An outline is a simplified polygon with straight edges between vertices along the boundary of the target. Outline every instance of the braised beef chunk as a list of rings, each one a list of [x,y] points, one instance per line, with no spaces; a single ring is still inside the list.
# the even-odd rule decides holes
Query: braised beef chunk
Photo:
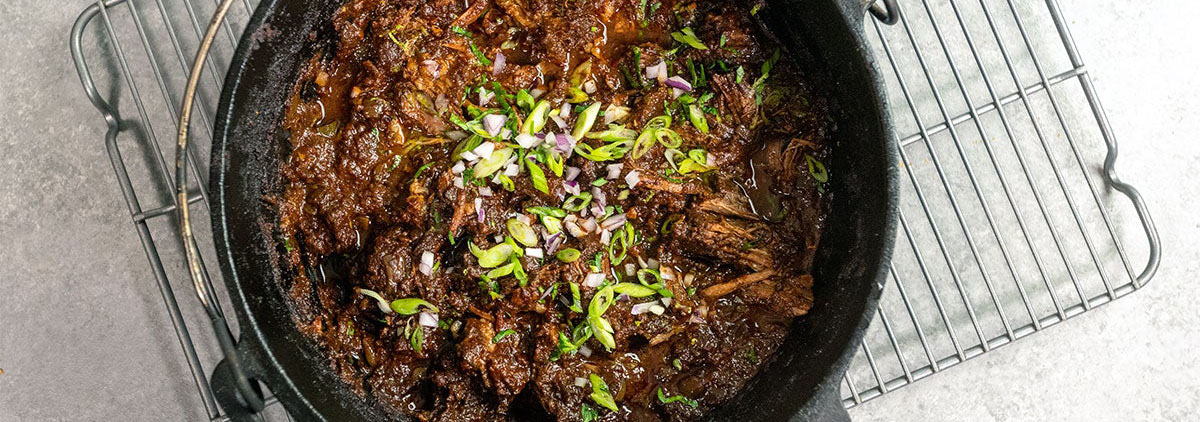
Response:
[[[803,316],[812,305],[812,265],[828,203],[830,124],[825,75],[807,73],[754,19],[751,2],[662,0],[553,1],[549,0],[350,0],[334,14],[329,38],[301,71],[283,123],[292,144],[279,206],[281,241],[291,264],[288,290],[296,324],[318,344],[348,388],[394,411],[428,421],[556,420],[561,421],[680,421],[697,419],[735,395],[773,357],[795,317]]]

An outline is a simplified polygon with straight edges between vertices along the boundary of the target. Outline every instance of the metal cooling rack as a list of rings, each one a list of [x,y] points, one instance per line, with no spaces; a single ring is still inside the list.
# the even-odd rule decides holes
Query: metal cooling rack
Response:
[[[870,18],[865,28],[886,80],[901,153],[902,188],[899,236],[880,310],[845,379],[842,400],[850,408],[1137,291],[1153,276],[1159,261],[1159,239],[1139,193],[1115,176],[1116,141],[1056,0],[900,0],[900,24],[887,27]],[[198,402],[210,420],[229,420],[214,398],[206,369],[220,360],[219,347],[210,332],[192,337],[188,322],[224,321],[220,304],[227,302],[218,271],[201,270],[197,283],[212,296],[176,295],[172,287],[189,280],[175,218],[175,179],[163,150],[172,151],[186,77],[216,3],[170,0],[102,0],[84,9],[71,31],[71,52],[85,90],[108,124],[105,145],[198,393]],[[234,48],[256,0],[239,0],[219,28],[199,85],[188,161],[192,175],[187,197],[197,222],[207,220],[207,155],[220,84]],[[196,225],[196,250],[211,262],[214,258],[207,224]],[[261,419],[290,420],[277,401],[269,397]]]

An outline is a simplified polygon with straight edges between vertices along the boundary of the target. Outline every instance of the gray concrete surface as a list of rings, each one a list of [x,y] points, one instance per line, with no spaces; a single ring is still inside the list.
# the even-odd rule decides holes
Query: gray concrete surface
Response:
[[[0,371],[0,420],[198,420],[203,414],[174,338],[103,149],[104,125],[97,112],[84,100],[67,49],[67,29],[87,1],[46,2],[19,0],[0,2],[0,126]],[[1200,272],[1200,222],[1192,205],[1200,198],[1200,144],[1195,139],[1200,130],[1200,84],[1195,77],[1200,58],[1192,21],[1200,12],[1200,5],[1184,0],[1061,0],[1068,19],[1123,148],[1118,170],[1144,193],[1159,226],[1164,246],[1163,266],[1152,283],[1132,296],[852,409],[856,421],[1016,421],[1065,420],[1070,421],[1195,420],[1200,408],[1200,314],[1194,310],[1200,294],[1195,275]],[[182,289],[180,301],[194,309],[194,303]],[[166,227],[156,227],[156,235],[164,239]],[[178,270],[179,262],[167,262],[168,269]],[[197,334],[207,334],[207,327],[195,326]]]

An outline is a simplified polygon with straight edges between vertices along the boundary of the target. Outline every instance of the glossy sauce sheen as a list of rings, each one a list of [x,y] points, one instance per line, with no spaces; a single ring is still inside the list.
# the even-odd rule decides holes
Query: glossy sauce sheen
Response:
[[[594,420],[693,420],[730,398],[773,356],[794,318],[804,315],[813,302],[811,268],[829,195],[821,184],[831,131],[821,75],[805,73],[785,50],[756,91],[764,64],[781,48],[751,16],[752,5],[739,2],[486,0],[351,1],[338,10],[325,33],[313,34],[316,54],[302,71],[282,124],[291,134],[292,153],[284,169],[285,193],[279,200],[280,226],[292,269],[288,287],[297,324],[326,351],[332,369],[354,390],[398,413],[438,421],[555,420]],[[653,116],[673,114],[671,128],[682,137],[681,152],[703,148],[711,171],[672,176],[661,144],[640,157],[598,163],[574,153],[565,164],[581,169],[577,179],[584,193],[607,174],[606,164],[624,163],[619,176],[599,187],[608,204],[623,210],[638,239],[615,269],[597,232],[567,239],[561,247],[581,250],[581,259],[567,264],[552,256],[517,258],[528,277],[524,287],[511,275],[485,283],[468,241],[486,250],[508,233],[505,222],[523,213],[540,233],[539,217],[524,210],[532,206],[559,207],[569,195],[562,179],[544,166],[549,194],[535,189],[525,167],[513,179],[513,192],[482,180],[494,195],[485,197],[471,181],[456,187],[452,114],[470,120],[469,104],[479,107],[478,86],[491,89],[498,83],[507,94],[537,89],[556,115],[574,83],[588,82],[594,90],[580,106],[598,102],[630,108],[623,126],[639,132]],[[608,352],[594,337],[583,344],[592,353],[559,353],[559,336],[582,324],[597,288],[581,286],[597,253],[607,282],[639,282],[626,274],[625,264],[655,261],[675,277],[663,283],[674,297],[663,313],[631,314],[633,305],[663,297],[618,298],[602,315],[612,326],[616,348]],[[693,84],[692,98],[712,93],[705,104],[708,133],[697,130],[666,86],[646,76],[645,68],[666,59],[669,75],[679,75]],[[437,306],[441,327],[421,327],[417,317],[385,312],[355,288],[371,289],[387,299],[421,298]],[[592,398],[591,374],[604,380],[618,409],[609,411]],[[670,34],[690,27],[707,49],[685,46]],[[491,61],[501,52],[508,64],[498,72],[480,63],[470,44]],[[418,269],[424,251],[433,253],[438,268],[428,276]],[[580,285],[582,313],[572,311],[569,283]],[[547,121],[546,130],[570,132],[579,113],[573,105],[564,130]],[[631,189],[623,177],[636,169],[641,180]],[[657,391],[666,395],[688,399],[663,403]],[[481,200],[484,220],[477,220],[476,197]],[[607,129],[601,116],[591,132]],[[495,97],[483,109],[500,108]],[[544,233],[536,246],[546,249]],[[521,121],[529,112],[518,106]]]

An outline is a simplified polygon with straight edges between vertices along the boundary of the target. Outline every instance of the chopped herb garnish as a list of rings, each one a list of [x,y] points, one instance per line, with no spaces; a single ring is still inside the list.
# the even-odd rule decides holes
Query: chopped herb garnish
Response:
[[[726,45],[727,39],[727,35],[723,33],[722,33],[719,39],[719,47],[723,47]]]
[[[451,29],[452,32],[456,34],[469,39],[473,38],[473,34],[470,31],[458,26],[453,26]]]
[[[805,157],[809,171],[817,182],[822,183],[828,183],[828,175],[825,165],[812,156],[807,154],[806,153]]]
[[[544,206],[534,206],[532,207],[527,207],[526,211],[536,215],[560,218],[566,217],[567,212],[561,208]]]
[[[559,251],[555,255],[558,260],[566,263],[570,263],[575,261],[579,258],[581,254],[578,249],[571,248],[567,248]]]
[[[602,378],[594,374],[590,374],[589,378],[593,391],[590,397],[595,403],[608,409],[615,412],[618,411],[615,401],[612,396],[608,386]]]
[[[672,368],[673,367],[677,370],[682,371],[682,363],[680,359],[676,358],[671,361]]]
[[[580,411],[582,422],[593,422],[599,419],[599,415],[597,411],[587,404],[582,402]]]
[[[393,300],[390,304],[391,309],[398,314],[406,316],[417,314],[422,306],[434,313],[440,312],[438,308],[432,304],[420,298],[404,298],[402,299]]]
[[[498,343],[504,338],[508,336],[516,333],[516,331],[512,329],[505,329],[496,334],[493,338],[492,341],[493,344]]]
[[[751,16],[755,16],[758,12],[762,6],[761,2],[760,4],[756,4],[751,8],[750,13]]]
[[[491,60],[487,58],[484,54],[474,43],[470,43],[469,47],[471,51],[475,56],[480,65],[484,67],[488,67],[492,66]]]
[[[699,406],[699,403],[697,401],[689,399],[681,395],[677,395],[669,397],[665,396],[661,387],[657,389],[657,396],[660,403],[666,404],[676,402],[681,402],[685,404],[694,408]]]
[[[709,48],[702,43],[690,27],[685,27],[679,31],[671,33],[672,38],[679,42],[683,43],[700,50],[706,50]]]

